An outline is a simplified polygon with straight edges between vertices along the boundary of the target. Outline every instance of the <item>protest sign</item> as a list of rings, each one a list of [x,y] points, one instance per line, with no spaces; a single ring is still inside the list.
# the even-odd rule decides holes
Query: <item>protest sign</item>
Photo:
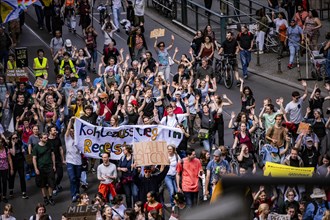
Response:
[[[274,213],[270,213],[268,216],[267,220],[289,220],[292,218],[288,215]]]
[[[48,80],[43,79],[40,77],[39,76],[35,82],[34,86],[40,89],[46,87],[48,83]]]
[[[81,219],[88,220],[94,220],[96,219],[96,215],[98,211],[98,205],[88,205],[86,206],[70,206],[67,211],[67,218],[71,220],[83,220]]]
[[[300,122],[297,132],[297,134],[304,133],[306,133],[308,130],[310,126],[310,124],[309,123],[301,122]]]
[[[87,157],[97,158],[97,159],[101,158],[102,153],[109,152],[112,160],[119,160],[123,154],[122,147],[127,146],[133,146],[134,142],[165,141],[167,145],[171,144],[175,146],[179,145],[183,137],[181,130],[176,128],[158,125],[148,125],[150,126],[142,125],[140,126],[136,125],[125,125],[114,128],[97,126],[91,124],[76,117],[75,124],[75,144],[82,153]]]
[[[26,69],[13,69],[11,70],[7,70],[6,73],[6,81],[9,82],[27,82],[28,80],[28,76],[26,71],[24,70]]]
[[[159,28],[157,29],[155,29],[150,32],[150,38],[156,38],[165,36],[165,29]]]
[[[295,167],[279,164],[268,162],[267,161],[265,165],[264,176],[281,177],[313,177],[314,167]]]
[[[134,149],[134,159],[135,163],[137,166],[156,165],[169,165],[168,157],[167,144],[165,141],[149,141],[147,142],[136,142],[135,141],[133,151]]]
[[[28,55],[27,48],[25,47],[21,47],[19,48],[15,48],[16,65],[19,68],[28,67]]]

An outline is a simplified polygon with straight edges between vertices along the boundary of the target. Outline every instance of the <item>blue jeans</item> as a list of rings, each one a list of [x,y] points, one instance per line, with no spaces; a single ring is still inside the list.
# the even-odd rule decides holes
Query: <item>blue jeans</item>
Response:
[[[191,208],[193,206],[197,205],[198,193],[199,192],[184,192],[185,197],[186,201],[186,203],[187,207]]]
[[[76,165],[68,163],[67,164],[67,172],[69,177],[70,183],[70,189],[71,197],[78,195],[79,195],[80,182],[81,172],[81,165]]]
[[[170,200],[172,208],[175,204],[174,203],[174,199],[172,197],[177,191],[176,178],[175,174],[174,176],[166,175],[165,179],[165,183],[170,195]]]
[[[156,107],[158,111],[159,120],[161,120],[163,116],[164,112],[164,107],[162,106],[158,106]]]
[[[244,50],[240,52],[240,58],[242,66],[243,76],[247,76],[248,74],[248,69],[247,71],[250,62],[251,60],[251,51],[245,50]]]
[[[114,8],[113,6],[113,20],[116,27],[117,28],[119,29],[120,28],[119,24],[120,14],[120,8]]]
[[[215,136],[211,133],[208,135],[212,135],[207,139],[205,139],[202,141],[204,149],[208,151],[209,153],[211,148],[213,145],[214,141],[213,137]]]
[[[298,54],[300,47],[298,44],[289,44],[290,57],[289,58],[289,64],[293,64],[294,62],[295,55]]]

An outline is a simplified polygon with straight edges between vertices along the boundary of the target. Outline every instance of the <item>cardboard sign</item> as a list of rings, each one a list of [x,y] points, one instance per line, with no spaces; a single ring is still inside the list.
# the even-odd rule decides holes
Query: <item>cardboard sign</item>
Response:
[[[165,29],[159,28],[157,29],[155,29],[150,32],[150,38],[162,37],[165,36]]]
[[[309,123],[301,122],[300,122],[297,132],[297,134],[304,133],[305,133],[309,130],[310,124]]]
[[[156,165],[169,165],[169,158],[167,149],[167,145],[165,141],[150,141],[148,142],[138,142],[134,143],[134,159],[137,166]]]
[[[274,213],[270,213],[268,216],[267,220],[289,220],[291,219],[289,215],[280,214]]]
[[[85,206],[70,206],[67,211],[67,218],[71,220],[94,220],[96,219],[96,215],[98,211],[98,205],[89,205]]]
[[[6,81],[9,82],[14,82],[12,81],[19,82],[27,82],[28,80],[28,75],[26,71],[24,70],[26,69],[16,69],[12,70],[7,70],[6,73]]]
[[[40,89],[46,87],[48,83],[48,80],[43,79],[40,77],[39,76],[35,82],[34,86]]]
[[[27,48],[25,47],[21,47],[19,48],[15,48],[16,64],[17,67],[19,68],[28,67],[28,55]]]

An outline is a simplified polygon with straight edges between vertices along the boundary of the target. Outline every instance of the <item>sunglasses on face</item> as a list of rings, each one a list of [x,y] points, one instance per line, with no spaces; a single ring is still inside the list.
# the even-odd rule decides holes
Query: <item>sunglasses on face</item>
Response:
[[[146,170],[143,172],[147,173],[151,173],[151,170]]]

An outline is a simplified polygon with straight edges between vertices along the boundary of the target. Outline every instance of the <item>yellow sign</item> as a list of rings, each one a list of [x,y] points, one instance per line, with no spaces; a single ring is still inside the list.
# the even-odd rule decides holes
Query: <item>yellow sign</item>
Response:
[[[269,162],[266,162],[264,173],[264,176],[281,177],[313,177],[314,167],[296,167],[288,166],[280,164],[273,163]]]
[[[134,145],[134,160],[137,166],[156,165],[169,165],[169,160],[167,148],[167,145],[165,141],[150,141],[148,142],[135,142]]]
[[[165,29],[159,28],[157,29],[155,29],[150,32],[150,38],[156,38],[165,36]]]

